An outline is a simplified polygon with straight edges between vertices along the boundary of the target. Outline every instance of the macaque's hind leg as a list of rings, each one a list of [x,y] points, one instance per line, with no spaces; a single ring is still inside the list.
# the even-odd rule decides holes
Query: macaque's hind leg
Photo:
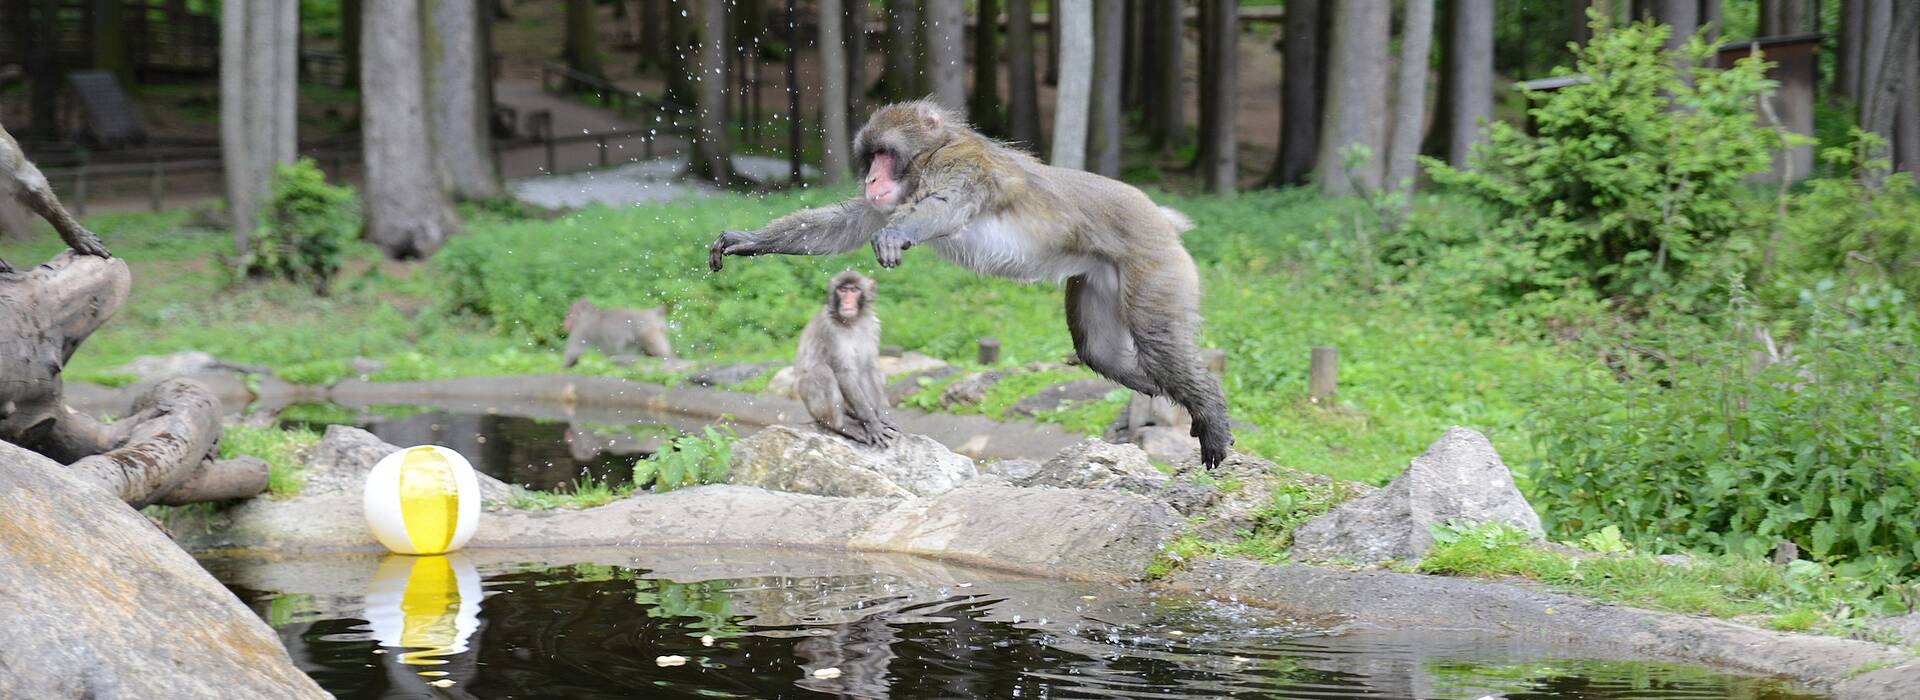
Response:
[[[868,436],[860,421],[851,416],[838,382],[831,376],[810,375],[802,378],[797,388],[802,397],[802,402],[816,423],[823,429],[862,444],[866,444]]]
[[[1223,461],[1232,442],[1224,395],[1218,378],[1207,371],[1196,344],[1194,322],[1198,299],[1197,281],[1190,266],[1163,265],[1134,267],[1128,277],[1127,314],[1140,368],[1164,390],[1162,394],[1187,409],[1193,419],[1192,435],[1201,441],[1203,465],[1213,468]]]
[[[1103,267],[1093,272],[1069,278],[1066,283],[1066,316],[1077,355],[1090,369],[1128,388],[1151,396],[1163,393],[1157,380],[1144,371],[1139,363],[1136,347],[1124,310],[1118,284],[1118,271],[1111,267]]]

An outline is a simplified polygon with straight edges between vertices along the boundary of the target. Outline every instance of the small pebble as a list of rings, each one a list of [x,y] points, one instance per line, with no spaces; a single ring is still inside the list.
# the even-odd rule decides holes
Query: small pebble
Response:
[[[439,688],[445,688],[453,686],[455,682],[449,679],[440,679],[438,680],[431,681],[427,684]]]
[[[715,642],[715,638],[710,635],[703,635],[700,640],[703,646],[712,647]]]
[[[657,657],[655,661],[657,666],[662,667],[671,667],[684,665],[687,661],[686,657],[678,655],[665,655]]]
[[[1083,600],[1095,600],[1097,596],[1091,595],[1084,595],[1080,597]]]
[[[811,675],[815,678],[820,679],[831,679],[840,677],[842,673],[840,669],[833,667],[827,667],[814,670]]]

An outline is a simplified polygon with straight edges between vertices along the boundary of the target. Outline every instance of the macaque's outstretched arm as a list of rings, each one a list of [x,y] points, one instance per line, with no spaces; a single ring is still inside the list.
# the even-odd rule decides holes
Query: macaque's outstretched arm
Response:
[[[830,255],[848,251],[868,242],[885,220],[881,214],[859,200],[849,200],[833,206],[806,209],[781,218],[754,232],[726,231],[711,245],[709,253],[709,268],[714,271],[722,270],[724,256],[749,256],[769,254],[806,255]]]

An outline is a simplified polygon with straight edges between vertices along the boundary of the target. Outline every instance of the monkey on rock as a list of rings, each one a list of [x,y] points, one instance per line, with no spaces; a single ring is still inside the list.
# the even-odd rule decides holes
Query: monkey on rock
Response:
[[[826,306],[808,323],[801,334],[794,362],[798,377],[797,392],[809,414],[821,427],[870,447],[888,447],[898,438],[900,432],[885,414],[888,408],[883,375],[878,366],[880,325],[871,307],[875,296],[875,282],[858,273],[847,270],[834,277],[829,285]]]
[[[1178,236],[1193,226],[1183,214],[1156,205],[1133,186],[1084,171],[1053,167],[979,134],[929,100],[880,107],[857,135],[853,148],[865,173],[863,195],[835,205],[798,211],[752,232],[726,231],[709,248],[709,268],[721,271],[724,256],[838,254],[869,243],[882,267],[897,267],[904,251],[923,244],[947,260],[977,272],[1027,282],[1064,281],[1067,323],[1079,357],[1093,370],[1141,394],[1167,397],[1189,410],[1205,466],[1212,467],[1223,461],[1232,443],[1224,394],[1217,378],[1206,370],[1195,341],[1200,293],[1196,268]]]

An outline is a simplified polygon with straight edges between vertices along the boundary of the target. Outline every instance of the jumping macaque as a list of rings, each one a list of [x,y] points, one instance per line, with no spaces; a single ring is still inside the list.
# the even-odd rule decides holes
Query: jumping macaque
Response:
[[[637,309],[601,308],[582,298],[572,304],[563,323],[563,329],[568,333],[563,367],[572,368],[588,347],[596,348],[617,363],[631,363],[636,353],[662,358],[674,358],[667,334],[667,308],[663,306],[642,310]]]
[[[980,135],[929,100],[887,105],[876,112],[855,138],[854,150],[866,175],[863,195],[835,205],[796,212],[753,232],[725,231],[709,248],[709,265],[718,272],[725,257],[770,254],[828,255],[870,244],[883,268],[896,267],[904,250],[925,244],[946,260],[978,272],[1023,281],[1065,281],[1066,319],[1078,355],[1093,371],[1149,396],[1165,396],[1188,409],[1194,419],[1192,434],[1201,439],[1203,463],[1212,468],[1222,462],[1232,442],[1220,381],[1207,372],[1194,342],[1200,294],[1196,269],[1178,236],[1193,225],[1181,213],[1158,206],[1132,186],[1087,172],[1053,167]]]
[[[883,375],[877,364],[880,327],[871,307],[875,294],[875,282],[851,270],[834,277],[828,288],[827,304],[803,329],[793,365],[798,376],[796,390],[809,413],[820,426],[859,443],[880,448],[893,444],[900,433],[885,414],[888,406]]]
[[[0,196],[10,195],[23,205],[50,223],[69,247],[78,253],[110,258],[110,253],[93,233],[84,228],[59,202],[46,178],[26,157],[16,141],[4,128],[0,126]],[[0,259],[0,274],[14,270],[4,259]]]

